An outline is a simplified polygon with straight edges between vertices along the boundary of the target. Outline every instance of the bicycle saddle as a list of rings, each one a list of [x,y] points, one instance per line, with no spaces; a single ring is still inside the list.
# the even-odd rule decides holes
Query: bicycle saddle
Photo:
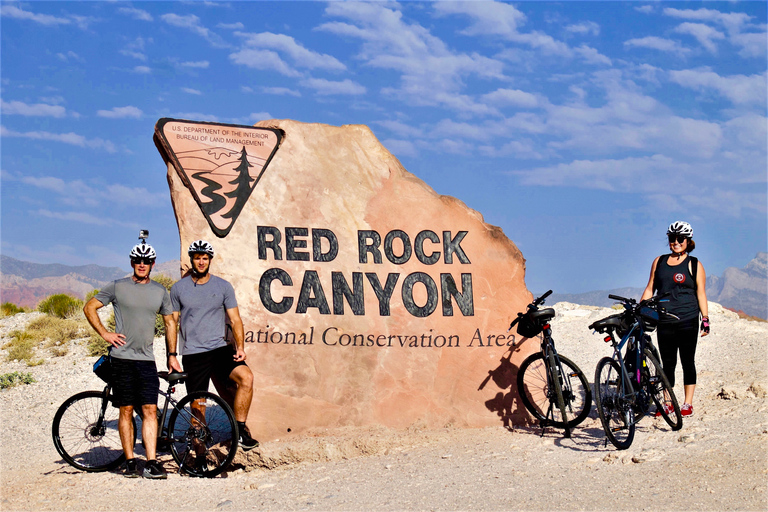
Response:
[[[532,311],[530,314],[533,319],[546,322],[555,316],[555,310],[552,308],[541,309],[536,311]]]
[[[623,314],[616,314],[594,322],[588,327],[601,333],[611,329],[619,329],[622,325],[622,318]]]
[[[169,384],[180,383],[186,379],[188,375],[186,372],[172,372],[170,373],[166,371],[158,372],[158,376],[163,379],[169,382]]]

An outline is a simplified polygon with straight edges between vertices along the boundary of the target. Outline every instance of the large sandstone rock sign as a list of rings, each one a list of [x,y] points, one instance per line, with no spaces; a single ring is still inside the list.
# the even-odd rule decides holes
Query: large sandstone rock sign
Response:
[[[527,418],[511,379],[518,364],[539,345],[531,339],[512,351],[511,364],[502,364],[514,335],[506,332],[510,322],[532,299],[524,284],[525,259],[515,245],[496,227],[485,224],[481,215],[453,197],[441,196],[405,169],[365,126],[347,125],[340,127],[283,120],[263,121],[251,127],[162,119],[156,125],[156,143],[168,166],[168,180],[180,234],[183,262],[189,261],[184,250],[194,239],[209,239],[216,251],[211,270],[234,284],[246,332],[247,361],[255,376],[255,393],[248,424],[261,440],[321,427],[380,425],[401,428],[412,426],[487,426]],[[490,374],[493,384],[478,389]]]

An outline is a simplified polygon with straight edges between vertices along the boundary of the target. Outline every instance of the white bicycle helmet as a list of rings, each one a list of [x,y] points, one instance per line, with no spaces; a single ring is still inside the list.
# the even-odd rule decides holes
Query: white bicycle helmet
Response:
[[[130,253],[130,258],[148,258],[152,260],[156,260],[156,253],[152,246],[146,243],[140,243],[133,247]]]
[[[678,235],[682,235],[688,238],[693,238],[693,230],[690,224],[686,222],[682,221],[674,221],[669,227],[667,231],[667,235],[673,234]]]
[[[191,256],[196,253],[208,254],[212,259],[214,256],[214,250],[211,244],[204,240],[196,240],[190,244],[188,250],[188,254],[191,258]]]

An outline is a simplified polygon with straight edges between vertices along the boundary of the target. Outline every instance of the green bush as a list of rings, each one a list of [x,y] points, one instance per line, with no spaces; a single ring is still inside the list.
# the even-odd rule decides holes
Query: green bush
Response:
[[[67,354],[69,350],[69,341],[77,339],[83,336],[87,331],[85,320],[77,321],[70,319],[63,319],[51,316],[43,316],[33,321],[27,326],[26,333],[32,337],[35,342],[44,342],[43,346],[47,349],[55,356],[59,357]]]
[[[100,290],[98,289],[94,289],[92,290],[86,294],[84,301],[86,303],[92,298],[93,298],[98,294]]]
[[[36,382],[34,378],[30,373],[25,373],[13,372],[6,374],[0,375],[0,389],[5,389],[13,387],[20,384],[31,384]]]
[[[65,294],[56,294],[48,297],[40,302],[37,307],[38,311],[60,318],[66,318],[75,314],[80,309],[83,307],[83,301],[75,297]]]
[[[20,307],[15,304],[11,302],[5,302],[0,305],[0,313],[4,316],[11,316],[21,312],[27,311],[22,307]]]

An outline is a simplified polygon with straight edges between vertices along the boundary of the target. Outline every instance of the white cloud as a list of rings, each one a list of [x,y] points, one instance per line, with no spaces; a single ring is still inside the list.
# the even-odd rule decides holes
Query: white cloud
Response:
[[[196,89],[186,87],[182,87],[181,90],[186,93],[194,95],[202,95],[202,92]]]
[[[411,105],[442,106],[459,111],[463,114],[485,115],[498,113],[462,94],[465,76],[475,79],[508,79],[503,75],[503,62],[476,54],[457,53],[450,50],[442,41],[420,25],[407,23],[394,4],[332,2],[325,8],[328,16],[346,18],[349,22],[331,22],[321,25],[316,29],[345,37],[359,39],[363,42],[358,56],[367,66],[400,73],[400,87],[383,87],[381,92]]]
[[[5,17],[32,21],[45,26],[52,26],[63,25],[72,23],[71,19],[64,18],[43,14],[38,14],[28,11],[22,9],[13,5],[7,4],[0,6],[0,16]]]
[[[670,77],[672,81],[682,86],[699,91],[714,91],[727,98],[735,104],[765,104],[767,91],[766,84],[766,73],[747,76],[743,75],[721,76],[708,68],[686,70],[670,71]]]
[[[566,31],[577,34],[589,34],[597,36],[600,32],[600,27],[597,23],[589,21],[584,22],[570,25],[565,27]]]
[[[221,28],[227,30],[243,30],[245,27],[243,23],[239,22],[234,22],[236,23],[220,23],[216,25],[217,28]]]
[[[631,39],[624,42],[625,47],[636,48],[643,48],[652,49],[664,52],[671,53],[683,56],[690,52],[690,50],[681,46],[678,42],[668,39],[652,36],[646,36],[648,37]]]
[[[495,91],[484,95],[483,94],[482,99],[496,107],[511,106],[525,108],[534,108],[538,106],[538,100],[535,95],[520,90],[508,89],[499,89]]]
[[[76,53],[70,50],[65,53],[63,52],[59,52],[56,54],[58,58],[64,62],[68,62],[68,61],[72,60],[80,62],[84,62],[84,60]]]
[[[177,119],[185,119],[198,121],[215,122],[219,122],[219,117],[215,115],[204,114],[197,112],[181,112],[170,116]]]
[[[296,66],[311,69],[322,69],[340,71],[345,70],[347,67],[334,57],[326,54],[321,54],[308,49],[296,42],[294,38],[286,35],[266,32],[257,34],[248,34],[238,33],[237,35],[245,38],[245,45],[251,48],[275,50],[290,57]]]
[[[130,7],[123,7],[118,9],[118,13],[124,14],[138,20],[145,21],[153,21],[153,18],[150,13],[141,9],[134,8]]]
[[[4,115],[40,116],[45,117],[61,118],[66,116],[66,110],[63,106],[43,104],[41,103],[35,104],[29,104],[19,101],[13,101],[7,102],[0,100],[0,112]]]
[[[700,21],[704,21],[720,23],[730,32],[739,32],[744,25],[748,24],[752,17],[745,13],[724,13],[716,10],[703,8],[695,10],[689,9],[682,10],[674,8],[663,8],[664,15],[676,18]]]
[[[179,64],[180,67],[191,68],[203,69],[207,69],[210,65],[209,61],[206,60],[202,61],[191,61],[183,62]]]
[[[320,95],[361,95],[366,93],[365,87],[348,79],[341,81],[330,81],[325,79],[315,78],[311,78],[300,81],[301,85],[315,90]]]
[[[642,13],[646,14],[650,14],[654,11],[654,7],[651,5],[645,5],[643,6],[635,7],[635,10]]]
[[[694,37],[705,49],[711,53],[714,53],[718,50],[714,40],[721,40],[725,39],[725,35],[709,26],[704,24],[687,22],[681,24],[673,30],[676,32],[684,34],[688,34]]]
[[[149,74],[152,72],[151,68],[150,68],[146,66],[136,66],[133,68],[133,72],[139,74]]]
[[[43,131],[17,132],[6,128],[4,126],[0,126],[0,136],[5,137],[16,137],[37,140],[50,140],[86,148],[99,149],[103,149],[108,152],[112,153],[116,152],[116,148],[112,142],[100,138],[90,139],[72,132],[60,134]]]
[[[745,58],[754,57],[765,57],[766,53],[766,40],[768,40],[768,34],[765,30],[761,32],[751,33],[741,33],[731,35],[730,40],[733,44],[742,48],[739,52],[740,56]]]
[[[199,16],[193,15],[180,15],[173,13],[169,13],[161,16],[162,20],[170,25],[181,28],[185,28],[202,37],[214,46],[219,48],[230,47],[219,36],[211,31],[207,28],[201,25]]]
[[[147,59],[146,55],[142,53],[127,49],[120,50],[120,52],[123,55],[137,59],[137,60],[146,61]]]
[[[600,64],[609,66],[613,65],[611,59],[600,53],[595,49],[586,45],[582,45],[573,49],[573,52],[581,57],[586,62],[592,64]]]
[[[518,28],[526,23],[526,16],[512,5],[500,2],[437,2],[432,4],[436,12],[441,15],[454,14],[463,14],[472,17],[472,24],[460,33],[467,35],[495,35],[507,37],[515,37],[518,33]]]
[[[382,145],[394,155],[397,157],[405,156],[414,157],[418,155],[416,148],[412,142],[407,140],[389,139],[381,140]]]
[[[301,93],[298,91],[283,87],[261,87],[261,92],[268,94],[280,95],[284,95],[297,97],[301,97]],[[252,88],[249,92],[253,92]]]
[[[289,77],[297,77],[302,75],[283,61],[277,53],[269,50],[244,49],[229,55],[229,59],[236,64],[240,64],[253,69],[264,70],[272,70]]]
[[[133,229],[140,229],[137,223],[121,221],[107,217],[99,216],[84,212],[55,212],[45,209],[39,209],[36,213],[41,216],[61,221],[68,221],[80,224],[84,224],[100,226],[121,226]]]
[[[142,187],[130,187],[120,184],[101,185],[94,184],[90,185],[81,180],[72,180],[68,181],[57,177],[49,176],[38,177],[26,175],[7,175],[3,177],[35,187],[55,193],[59,201],[66,205],[94,207],[102,205],[119,205],[149,207],[164,207],[170,199],[166,193],[153,193]]]
[[[127,106],[123,107],[115,107],[110,110],[98,110],[96,114],[100,117],[115,119],[133,118],[138,119],[143,116],[142,110],[133,106]]]

